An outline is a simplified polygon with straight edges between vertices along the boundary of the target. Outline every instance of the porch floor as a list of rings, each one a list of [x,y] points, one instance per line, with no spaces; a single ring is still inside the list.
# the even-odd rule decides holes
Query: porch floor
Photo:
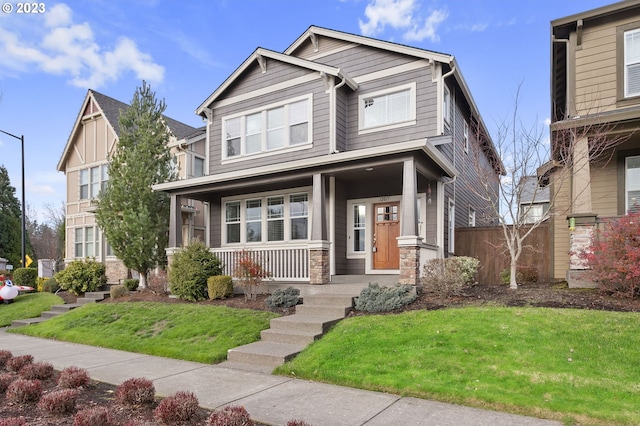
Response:
[[[389,287],[396,285],[399,281],[399,275],[390,275],[376,274],[374,275],[333,275],[330,283],[321,285],[314,285],[304,282],[264,281],[260,286],[262,292],[270,294],[277,289],[284,289],[288,287],[293,287],[299,289],[302,297],[306,295],[345,295],[358,296],[363,288],[367,288],[370,283],[376,283],[380,285]]]

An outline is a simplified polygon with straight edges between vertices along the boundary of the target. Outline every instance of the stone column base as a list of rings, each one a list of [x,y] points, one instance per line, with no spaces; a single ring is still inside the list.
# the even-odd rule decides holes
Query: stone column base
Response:
[[[412,236],[410,237],[399,237],[398,242],[400,253],[400,272],[399,283],[415,286],[420,286],[420,246],[421,238]]]
[[[329,252],[330,243],[326,241],[312,241],[309,245],[309,280],[310,284],[317,285],[328,284],[330,281],[330,250]]]
[[[594,288],[598,286],[588,277],[589,271],[588,266],[582,258],[578,255],[590,247],[597,218],[597,216],[592,213],[575,215],[568,218],[570,226],[570,236],[569,249],[570,255],[569,268],[566,273],[566,280],[570,288]]]

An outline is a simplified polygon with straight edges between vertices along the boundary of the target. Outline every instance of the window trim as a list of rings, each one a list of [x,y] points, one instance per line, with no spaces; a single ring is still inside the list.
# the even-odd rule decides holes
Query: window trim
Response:
[[[285,152],[311,148],[313,144],[313,93],[308,94],[273,103],[255,108],[224,116],[221,119],[221,163],[225,164],[252,158],[277,154]],[[291,128],[290,116],[288,110],[289,106],[302,101],[307,101],[307,141],[295,144],[290,144],[290,134],[284,131],[285,142],[285,146],[268,149],[267,144],[268,129],[267,116],[268,111],[284,107],[283,128],[286,130]],[[247,136],[246,123],[246,117],[257,114],[261,115],[261,150],[247,154],[246,151],[246,140]],[[232,156],[227,156],[226,122],[234,119],[240,119],[240,154]]]
[[[283,191],[272,191],[259,193],[247,194],[240,197],[226,197],[221,199],[221,247],[238,247],[251,246],[251,247],[280,245],[285,244],[289,245],[294,244],[306,244],[310,241],[311,231],[312,209],[312,187],[304,187],[302,188],[294,188]],[[284,207],[282,219],[285,225],[284,230],[283,240],[272,241],[268,241],[268,199],[277,197],[283,196]],[[261,241],[247,241],[246,230],[247,221],[246,208],[246,202],[251,200],[261,200]],[[226,222],[226,207],[228,203],[240,202],[240,242],[227,243],[227,225],[232,222]],[[306,216],[292,216],[290,208],[290,197],[298,194],[306,194],[307,198],[307,212]],[[291,232],[291,220],[298,218],[307,218],[307,239],[292,239]]]
[[[73,255],[74,259],[95,258],[100,258],[102,241],[102,233],[97,225],[91,225],[89,226],[80,226],[74,228],[74,253]],[[92,229],[92,241],[87,241],[87,229]],[[93,249],[93,254],[89,255],[87,253],[87,246],[92,243]],[[82,249],[82,253],[78,256],[78,249],[79,245]]]
[[[468,206],[468,226],[471,227],[476,227],[476,210],[472,206]]]
[[[632,98],[640,96],[640,90],[637,92],[632,94],[628,93],[628,69],[629,65],[640,65],[640,60],[631,64],[628,64],[626,59],[627,47],[627,36],[630,34],[640,34],[640,28],[635,28],[635,29],[624,31],[623,38],[623,58],[622,56],[623,63],[624,79],[623,83],[624,97],[625,99]]]
[[[108,163],[101,163],[103,164],[94,165],[87,167],[78,170],[78,183],[79,187],[78,194],[78,201],[83,201],[87,200],[98,199],[100,194],[106,187],[106,185],[109,180],[108,167]],[[93,179],[93,171],[97,168],[97,183]],[[83,197],[82,187],[86,187],[86,197]],[[83,183],[83,174],[87,181]],[[98,192],[99,193],[94,194],[96,187]]]
[[[382,131],[413,125],[417,124],[416,104],[417,106],[416,93],[417,82],[413,82],[402,85],[367,93],[358,96],[358,135]],[[392,123],[388,123],[380,126],[364,127],[364,103],[365,99],[373,98],[402,92],[409,91],[409,117],[405,120]]]

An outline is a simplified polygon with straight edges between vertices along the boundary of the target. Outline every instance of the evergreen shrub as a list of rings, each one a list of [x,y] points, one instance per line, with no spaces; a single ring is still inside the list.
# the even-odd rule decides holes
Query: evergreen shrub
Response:
[[[13,273],[13,284],[16,285],[33,287],[34,289],[37,288],[37,269],[33,268],[16,268]]]
[[[193,301],[199,301],[206,300],[208,295],[207,281],[209,277],[222,274],[222,265],[220,261],[206,246],[203,242],[193,239],[190,244],[177,252],[174,256],[172,263],[169,268],[168,275],[170,292],[181,299]]]
[[[223,299],[233,294],[233,280],[231,276],[225,275],[220,275],[216,276],[210,276],[207,280],[208,295],[209,299]]]
[[[60,288],[60,287],[57,281],[54,277],[50,277],[46,279],[42,285],[42,289],[38,291],[40,291],[52,293],[56,293]]]
[[[363,289],[355,301],[355,309],[366,312],[383,312],[390,311],[401,308],[414,301],[417,297],[413,286],[409,285],[403,285],[399,284],[392,287],[381,287],[376,283],[370,283],[368,287]]]
[[[65,269],[55,274],[55,279],[63,290],[67,290],[76,295],[80,295],[86,292],[94,291],[106,283],[105,267],[103,264],[90,259],[84,260],[75,260],[68,264]]]
[[[110,288],[110,298],[115,299],[122,297],[128,294],[129,290],[123,285],[112,285]]]
[[[271,309],[292,307],[298,304],[300,292],[300,290],[293,287],[289,287],[285,289],[276,289],[265,301],[266,305]]]
[[[138,289],[139,285],[139,280],[137,279],[128,279],[124,280],[123,285],[128,291],[135,291]]]

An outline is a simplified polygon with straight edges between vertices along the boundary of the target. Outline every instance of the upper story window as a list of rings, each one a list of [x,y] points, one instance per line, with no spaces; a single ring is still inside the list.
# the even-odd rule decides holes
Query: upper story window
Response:
[[[624,77],[625,97],[640,96],[640,29],[624,32]]]
[[[79,190],[80,200],[90,199],[99,197],[100,192],[106,188],[108,181],[108,165],[104,163],[104,165],[92,167],[87,169],[83,169],[79,171]]]
[[[448,86],[444,85],[443,104],[443,116],[444,120],[447,124],[451,123],[451,95],[450,90]]]
[[[468,226],[471,227],[475,227],[476,225],[476,212],[474,208],[470,206],[468,208]]]
[[[634,156],[625,158],[626,180],[626,186],[625,190],[626,198],[626,208],[627,212],[640,212],[640,156]]]
[[[463,136],[463,144],[464,152],[468,152],[469,146],[469,124],[467,120],[464,121]]]
[[[409,84],[359,96],[358,100],[359,104],[359,130],[362,132],[384,130],[406,125],[415,124],[416,116],[416,83]]]
[[[282,149],[290,148],[306,144],[312,143],[312,94],[268,106],[261,109],[253,110],[225,117],[222,119],[223,149],[223,159],[229,159]]]

